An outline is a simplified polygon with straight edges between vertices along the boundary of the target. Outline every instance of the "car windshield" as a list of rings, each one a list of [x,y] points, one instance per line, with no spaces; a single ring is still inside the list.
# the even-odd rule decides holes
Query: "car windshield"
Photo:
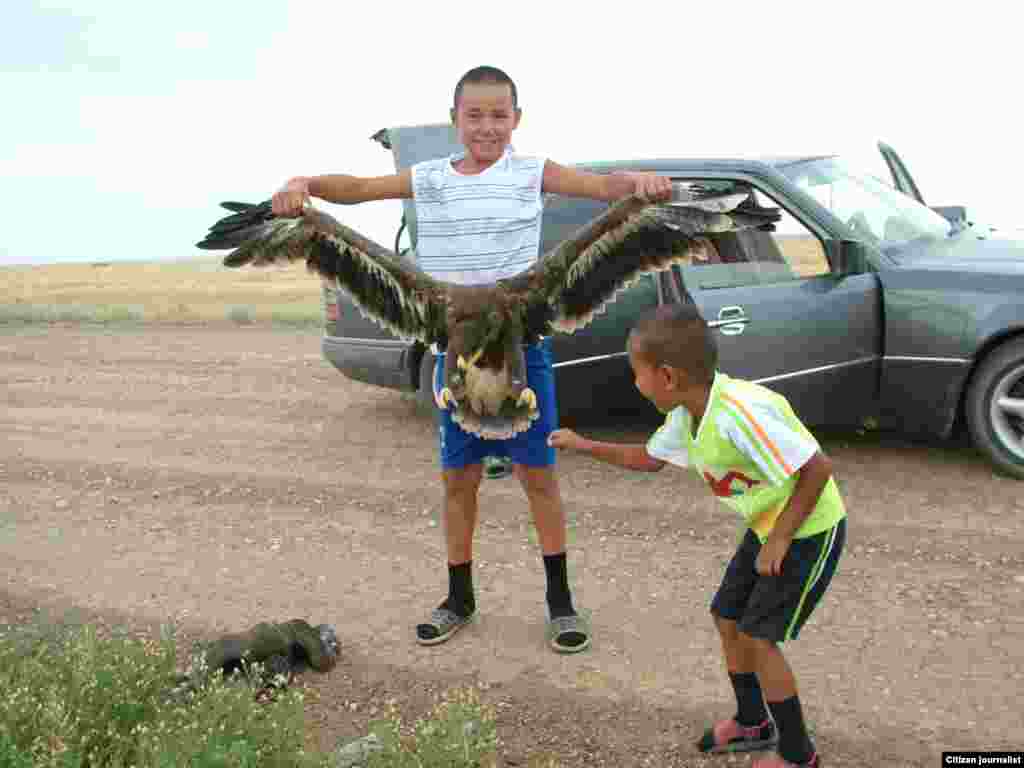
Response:
[[[869,242],[880,247],[896,246],[919,238],[945,238],[953,232],[949,221],[930,209],[871,175],[857,170],[840,158],[831,157],[802,162],[780,167],[779,171]]]

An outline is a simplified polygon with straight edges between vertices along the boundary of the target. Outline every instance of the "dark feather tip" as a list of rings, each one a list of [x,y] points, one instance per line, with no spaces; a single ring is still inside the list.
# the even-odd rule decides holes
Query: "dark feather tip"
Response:
[[[226,217],[214,223],[210,228],[210,233],[224,233],[239,230],[263,223],[274,218],[271,216],[255,215],[248,213],[242,213]]]
[[[255,225],[224,232],[216,231],[211,231],[201,243],[199,247],[210,250],[230,248],[236,248],[249,240],[260,236],[263,232],[263,227],[260,223]]]
[[[233,201],[228,201],[220,203],[221,207],[231,211],[240,213],[247,211],[251,208],[255,207],[255,204],[244,203]]]
[[[238,246],[225,243],[222,239],[212,239],[208,238],[196,243],[196,248],[203,250],[223,250],[227,248],[233,248]]]
[[[257,204],[244,203],[236,201],[225,201],[220,203],[221,207],[236,213],[244,213],[248,212],[255,213],[270,213],[272,209],[272,201],[267,200]]]
[[[233,252],[225,257],[222,262],[224,266],[234,268],[242,266],[249,262],[249,256],[237,252]]]

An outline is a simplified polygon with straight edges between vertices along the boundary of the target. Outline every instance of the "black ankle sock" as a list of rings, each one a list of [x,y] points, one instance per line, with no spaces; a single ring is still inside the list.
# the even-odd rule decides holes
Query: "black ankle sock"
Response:
[[[449,578],[449,593],[447,598],[442,602],[441,607],[451,610],[462,617],[467,617],[475,611],[475,599],[473,591],[472,574],[472,561],[456,565],[448,564]]]
[[[756,673],[735,673],[730,672],[729,677],[735,692],[738,708],[736,720],[742,725],[748,727],[758,726],[769,717]]]
[[[566,552],[543,556],[547,584],[546,597],[551,618],[575,615],[568,584],[567,575]]]
[[[769,702],[768,706],[778,729],[779,739],[779,753],[784,760],[799,765],[808,762],[814,753],[814,748],[807,734],[799,698],[795,695],[781,702]]]

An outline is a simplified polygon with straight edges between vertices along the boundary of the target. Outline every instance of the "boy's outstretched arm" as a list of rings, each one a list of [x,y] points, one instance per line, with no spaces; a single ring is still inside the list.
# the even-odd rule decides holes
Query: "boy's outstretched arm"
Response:
[[[796,532],[817,505],[820,496],[832,474],[832,461],[819,450],[801,467],[793,493],[786,507],[779,516],[757,558],[756,569],[762,575],[777,575],[781,573],[782,562]]]
[[[557,429],[548,436],[548,444],[557,449],[571,450],[587,454],[601,461],[634,470],[652,472],[661,470],[664,466],[665,462],[652,457],[647,453],[645,444],[621,444],[595,441],[587,439],[568,429]]]
[[[543,175],[542,191],[546,193],[600,200],[612,202],[635,193],[651,201],[668,201],[672,195],[671,178],[652,173],[626,172],[607,174],[596,174],[577,170],[546,160]]]
[[[332,203],[351,204],[384,199],[407,199],[413,196],[410,170],[406,169],[397,174],[375,177],[359,177],[341,174],[333,174],[308,177],[293,177],[272,197],[272,210],[275,215],[287,217],[299,215],[305,201],[310,197],[316,197]]]

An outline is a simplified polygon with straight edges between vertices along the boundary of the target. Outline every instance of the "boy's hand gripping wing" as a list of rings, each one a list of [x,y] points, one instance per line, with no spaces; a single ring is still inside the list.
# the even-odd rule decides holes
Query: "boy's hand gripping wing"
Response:
[[[780,216],[777,208],[741,207],[750,192],[694,192],[675,184],[673,201],[664,203],[651,203],[632,195],[617,202],[571,237],[546,254],[527,272],[503,283],[510,292],[525,294],[527,332],[540,335],[553,330],[569,334],[589,324],[619,292],[647,273],[664,270],[677,263],[690,264],[693,254],[707,247],[706,235],[752,228],[771,229]]]
[[[246,265],[262,266],[276,262],[304,260],[311,271],[337,281],[364,315],[399,336],[418,339],[427,345],[445,336],[446,284],[433,279],[414,264],[336,221],[333,217],[308,205],[298,218],[275,218],[268,201],[257,205],[233,202],[221,203],[234,214],[218,220],[197,247],[212,250],[232,248],[223,263],[230,268]]]

